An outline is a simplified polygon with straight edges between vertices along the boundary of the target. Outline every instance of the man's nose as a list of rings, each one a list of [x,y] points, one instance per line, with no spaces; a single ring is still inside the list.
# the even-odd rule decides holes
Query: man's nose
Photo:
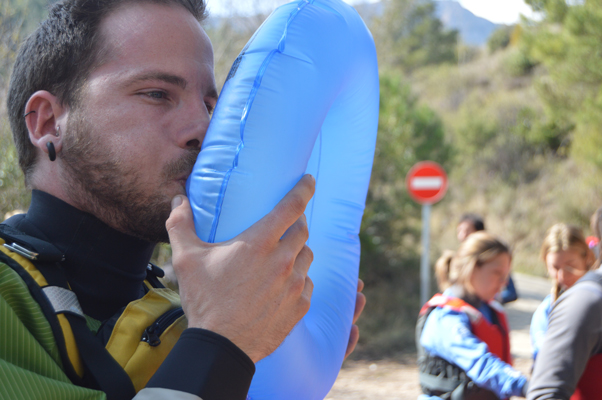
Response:
[[[179,147],[189,149],[200,149],[207,131],[211,117],[207,106],[202,100],[197,103],[188,107],[186,113],[180,116],[182,125],[182,129],[178,135],[177,140]]]

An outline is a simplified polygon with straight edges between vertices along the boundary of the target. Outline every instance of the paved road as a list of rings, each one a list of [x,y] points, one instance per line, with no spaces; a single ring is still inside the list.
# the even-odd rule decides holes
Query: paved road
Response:
[[[415,400],[420,393],[417,383],[417,373],[414,355],[408,357],[400,362],[385,361],[375,362],[356,361],[345,363],[333,388],[325,400]],[[528,375],[531,368],[531,350],[529,336],[529,327],[532,314],[543,299],[550,291],[550,283],[545,279],[519,274],[513,274],[519,296],[518,300],[507,305],[506,309],[511,329],[511,346],[515,361],[515,367],[519,370]]]
[[[513,355],[517,358],[525,358],[530,359],[532,354],[529,335],[529,329],[532,315],[545,296],[550,293],[551,287],[550,282],[546,279],[520,274],[513,274],[514,279],[519,297],[517,301],[510,303],[506,306],[507,315],[511,329],[511,346]]]

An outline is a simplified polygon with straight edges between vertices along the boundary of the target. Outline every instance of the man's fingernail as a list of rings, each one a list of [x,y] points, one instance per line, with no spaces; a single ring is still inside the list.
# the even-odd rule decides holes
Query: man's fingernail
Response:
[[[179,196],[175,196],[172,200],[171,206],[172,210],[174,209],[183,203],[183,199],[182,196],[178,195]]]

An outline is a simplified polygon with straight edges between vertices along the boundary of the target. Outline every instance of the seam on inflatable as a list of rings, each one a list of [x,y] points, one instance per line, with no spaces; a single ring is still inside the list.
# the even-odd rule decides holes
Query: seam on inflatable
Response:
[[[215,213],[208,240],[209,243],[214,243],[225,194],[233,170],[237,168],[240,151],[244,148],[244,132],[248,115],[268,66],[273,57],[276,53],[281,53],[285,50],[287,32],[289,26],[297,15],[308,5],[314,3],[314,0],[302,0],[297,3],[297,7],[289,16],[285,25],[283,33],[276,49],[272,50],[265,58],[257,74],[241,117],[240,134],[240,142],[236,150],[232,166],[225,174],[217,199]]]
[[[317,185],[319,181],[319,177],[321,168],[322,143],[322,130],[321,128],[317,138],[318,142],[318,162],[316,174],[315,179]],[[308,231],[311,232],[311,228],[313,219],[313,214],[316,201],[315,193],[312,201],[311,212],[310,210],[308,221]],[[317,189],[315,192],[317,193]]]

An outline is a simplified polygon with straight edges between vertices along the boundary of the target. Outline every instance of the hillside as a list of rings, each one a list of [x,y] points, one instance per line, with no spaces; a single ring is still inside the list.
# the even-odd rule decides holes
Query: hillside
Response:
[[[371,26],[381,58],[381,109],[377,152],[362,234],[363,255],[361,269],[369,302],[361,326],[367,337],[361,341],[360,354],[371,356],[405,351],[412,348],[414,321],[420,304],[416,301],[420,247],[420,208],[406,196],[404,178],[413,162],[428,159],[441,163],[449,173],[449,191],[445,198],[432,208],[430,261],[432,266],[445,249],[457,250],[456,227],[459,216],[466,212],[479,213],[485,218],[488,231],[508,242],[513,250],[513,270],[545,277],[546,269],[539,257],[539,250],[548,228],[559,222],[577,225],[589,234],[589,217],[602,203],[602,187],[596,183],[602,162],[594,144],[602,145],[599,133],[602,122],[598,92],[602,80],[600,60],[590,56],[602,46],[592,47],[600,30],[565,32],[554,22],[549,29],[530,29],[528,25],[497,31],[494,45],[470,50],[469,57],[447,56],[444,61],[432,62],[441,52],[432,37],[447,37],[429,17],[427,6],[415,13],[416,18],[409,20],[413,30],[399,24],[398,10],[407,10],[408,1],[398,0],[380,18],[373,18]],[[574,18],[596,13],[579,11]],[[424,61],[418,68],[416,59]]]
[[[446,141],[455,147],[457,157],[451,165],[449,191],[445,199],[434,207],[432,230],[434,247],[431,257],[434,261],[442,249],[456,249],[455,226],[458,216],[465,212],[475,212],[484,216],[489,230],[510,243],[514,250],[513,267],[520,271],[545,276],[545,268],[539,257],[539,249],[546,230],[556,222],[565,222],[587,227],[589,215],[598,207],[602,193],[592,180],[595,169],[564,156],[562,152],[555,154],[530,143],[518,135],[517,129],[534,129],[547,123],[542,102],[538,94],[536,83],[546,76],[542,69],[518,77],[512,67],[517,55],[517,48],[510,48],[492,55],[485,54],[462,66],[441,66],[424,69],[413,75],[411,86],[421,102],[434,110],[441,117],[446,128]]]

